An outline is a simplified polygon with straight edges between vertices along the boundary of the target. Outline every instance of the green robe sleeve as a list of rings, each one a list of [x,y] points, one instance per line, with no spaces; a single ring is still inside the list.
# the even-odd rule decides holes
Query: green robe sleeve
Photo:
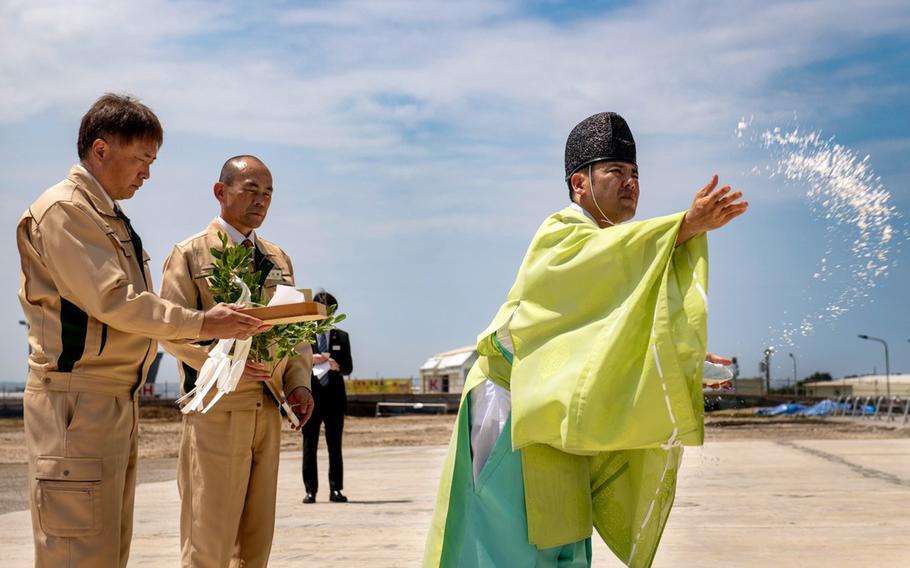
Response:
[[[675,244],[684,213],[601,229],[571,207],[547,218],[533,239],[508,298],[481,339],[507,324],[514,346],[514,360],[510,378],[512,398],[512,437],[514,449],[542,443],[571,454],[590,455],[608,451],[703,443],[701,373],[706,347],[707,238],[701,235],[676,248]]]

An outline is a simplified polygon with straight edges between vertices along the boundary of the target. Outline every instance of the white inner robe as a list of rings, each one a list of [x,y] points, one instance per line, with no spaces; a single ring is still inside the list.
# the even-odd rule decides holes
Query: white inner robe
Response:
[[[502,432],[511,412],[511,392],[487,379],[469,392],[470,405],[471,429],[470,435],[471,440],[473,471],[475,484],[483,467],[491,454],[497,440]],[[504,348],[511,353],[514,349],[508,330],[504,327],[497,332],[497,339]]]

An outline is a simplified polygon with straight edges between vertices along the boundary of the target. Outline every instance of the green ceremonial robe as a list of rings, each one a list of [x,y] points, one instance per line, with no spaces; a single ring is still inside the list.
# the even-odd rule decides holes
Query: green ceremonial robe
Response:
[[[487,379],[511,391],[512,411],[510,425],[511,446],[520,456],[521,468],[510,470],[523,493],[525,511],[515,511],[515,518],[527,522],[527,542],[542,552],[584,541],[595,529],[617,556],[629,566],[650,566],[675,496],[676,477],[682,456],[682,446],[703,444],[703,400],[701,378],[706,349],[707,285],[707,238],[703,234],[675,248],[683,213],[601,229],[580,211],[570,207],[548,217],[533,238],[509,295],[488,328],[478,336],[479,357],[466,381],[458,425],[469,411],[466,398],[470,390]],[[484,510],[500,510],[510,502],[505,490],[466,492],[473,484],[467,428],[456,427],[445,463],[424,559],[425,567],[482,565],[461,560],[465,539],[488,539],[481,547],[491,551],[501,541],[494,531],[471,530],[471,525],[483,521]],[[495,335],[506,331],[512,340],[512,352],[504,350]],[[499,480],[490,486],[504,488],[509,485]]]

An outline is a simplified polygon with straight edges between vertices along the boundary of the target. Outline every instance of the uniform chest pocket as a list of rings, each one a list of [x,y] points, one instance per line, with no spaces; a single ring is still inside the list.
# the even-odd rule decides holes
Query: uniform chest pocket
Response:
[[[109,238],[117,244],[125,256],[129,258],[135,256],[135,253],[132,241],[128,235],[121,235],[112,227],[108,226],[106,231]],[[143,261],[147,261],[148,259],[143,257]],[[142,255],[146,257],[146,254]]]
[[[293,285],[293,274],[288,270],[279,266],[274,266],[266,273],[260,275],[268,285],[273,286],[278,284]]]
[[[201,303],[197,307],[197,309],[202,309],[204,303],[211,299],[213,302],[211,287],[209,283],[209,279],[213,272],[213,266],[209,265],[210,266],[204,266],[196,270],[196,267],[191,267],[192,278],[199,295],[199,300]]]
[[[214,267],[211,265],[199,267],[198,271],[193,271],[193,276],[192,276],[194,280],[206,280],[212,275]]]

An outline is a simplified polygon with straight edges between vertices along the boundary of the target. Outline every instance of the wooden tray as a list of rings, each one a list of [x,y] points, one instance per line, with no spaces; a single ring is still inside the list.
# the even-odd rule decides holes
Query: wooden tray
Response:
[[[260,319],[264,322],[272,325],[327,319],[327,309],[326,305],[315,302],[301,302],[297,303],[266,307],[242,309],[241,312]]]

